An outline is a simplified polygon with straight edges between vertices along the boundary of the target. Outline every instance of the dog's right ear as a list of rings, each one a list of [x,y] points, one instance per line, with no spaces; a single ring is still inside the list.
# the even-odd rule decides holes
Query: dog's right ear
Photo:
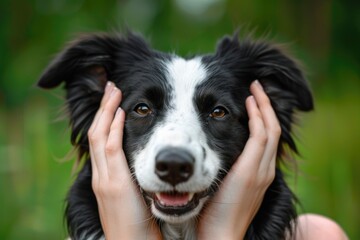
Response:
[[[119,47],[119,43],[116,38],[104,35],[86,35],[69,44],[69,46],[62,51],[49,65],[45,70],[37,83],[39,87],[48,89],[56,87],[63,82],[70,83],[76,79],[73,78],[82,77],[79,75],[87,75],[90,77],[94,77],[99,80],[100,85],[104,85],[108,79],[108,74],[113,66],[112,61],[114,54]]]
[[[50,63],[41,76],[37,84],[39,87],[47,89],[56,87],[63,82],[70,85],[80,77],[86,76],[97,79],[100,85],[104,86],[107,80],[111,80],[111,76],[114,69],[118,63],[124,63],[124,65],[131,66],[131,62],[144,59],[150,55],[150,51],[145,41],[139,36],[133,33],[129,32],[126,37],[121,37],[120,35],[94,34],[85,35],[72,42]]]
[[[125,38],[118,35],[112,35],[98,34],[86,35],[73,42],[67,47],[50,63],[41,76],[37,84],[40,88],[50,89],[58,86],[64,81],[66,92],[66,110],[70,118],[71,134],[71,141],[74,146],[78,148],[79,159],[84,155],[88,153],[88,147],[87,132],[100,105],[101,99],[103,95],[105,86],[107,81],[112,81],[119,87],[121,87],[121,80],[135,63],[142,61],[151,55],[151,51],[147,44],[142,37],[129,32]],[[114,71],[118,77],[115,80]]]

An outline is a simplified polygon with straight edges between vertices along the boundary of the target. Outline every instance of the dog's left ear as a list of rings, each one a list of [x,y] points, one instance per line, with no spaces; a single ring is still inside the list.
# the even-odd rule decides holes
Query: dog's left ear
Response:
[[[297,152],[296,146],[291,134],[291,125],[293,121],[294,110],[309,111],[313,109],[313,99],[311,91],[302,71],[297,62],[284,53],[284,51],[278,46],[270,44],[264,41],[254,41],[250,39],[239,41],[237,37],[226,37],[219,43],[215,57],[220,64],[228,69],[239,81],[243,81],[248,86],[256,79],[260,81],[271,101],[273,107],[281,124],[282,132],[279,149],[279,155],[282,151],[282,144],[285,143],[293,150]]]

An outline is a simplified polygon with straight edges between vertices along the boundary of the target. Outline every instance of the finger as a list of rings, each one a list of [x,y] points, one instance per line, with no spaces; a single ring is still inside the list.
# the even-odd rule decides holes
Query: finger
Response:
[[[112,82],[108,81],[105,88],[103,97],[102,98],[99,109],[98,109],[96,114],[90,127],[88,131],[88,136],[89,140],[90,140],[93,134],[93,132],[96,126],[103,110],[103,108],[104,104],[108,101],[111,92],[114,87],[114,85]],[[93,174],[92,175],[93,177],[98,175],[98,168],[96,162],[95,163],[96,158],[92,150],[93,148],[91,142],[89,141],[90,155],[92,170]]]
[[[108,141],[106,145],[106,154],[108,167],[109,177],[114,179],[114,176],[119,176],[123,177],[127,175],[130,176],[130,173],[126,159],[123,149],[123,134],[125,118],[125,112],[119,107],[116,112],[115,117],[111,125],[110,130]]]
[[[92,124],[89,129],[89,130],[87,131],[92,132],[95,127],[97,124],[99,118],[103,110],[103,107],[108,100],[111,94],[111,92],[114,87],[114,83],[108,81],[105,88],[104,94],[101,101],[99,109],[98,109],[96,114],[93,120]]]
[[[115,85],[113,82],[109,81],[106,84],[104,95],[100,104],[100,107],[104,106],[105,104],[109,99],[111,94],[112,89],[116,86]]]
[[[253,175],[257,174],[258,169],[264,152],[266,147],[267,139],[265,128],[262,118],[260,110],[258,108],[254,97],[252,95],[246,99],[246,108],[248,113],[249,119],[249,125],[250,135],[248,140],[245,146],[243,151],[233,166],[234,171],[229,171],[235,174],[238,172],[243,172],[247,175]]]
[[[111,137],[117,140],[119,145],[122,146],[123,142],[123,138],[125,121],[125,114],[124,110],[120,107],[119,107],[116,112],[114,120],[111,125],[110,129],[111,133],[109,134],[109,138]]]
[[[108,169],[105,151],[107,141],[111,123],[113,120],[115,111],[120,103],[121,98],[121,94],[120,90],[114,87],[111,92],[108,100],[103,108],[102,112],[100,113],[98,121],[92,132],[90,133],[89,138],[89,143],[93,153],[92,160],[96,165],[100,179],[108,175]]]
[[[116,87],[114,87],[111,92],[108,100],[103,107],[102,111],[100,114],[99,119],[96,126],[95,125],[94,134],[96,130],[96,134],[103,136],[108,136],[110,130],[110,126],[114,118],[115,113],[121,101],[122,95],[121,91]]]
[[[254,96],[259,107],[259,109],[263,118],[264,123],[266,130],[268,140],[263,159],[262,163],[264,169],[261,169],[266,171],[267,168],[271,167],[271,169],[275,168],[276,160],[276,156],[278,145],[279,140],[281,133],[281,128],[279,122],[275,113],[272,107],[270,100],[264,91],[260,83],[256,80],[251,86],[250,89]]]
[[[269,98],[266,94],[263,88],[258,80],[256,80],[250,85],[250,90],[254,97],[262,115],[265,125],[266,129],[273,131],[277,133],[281,130],[279,126],[279,122],[275,113],[273,109]]]

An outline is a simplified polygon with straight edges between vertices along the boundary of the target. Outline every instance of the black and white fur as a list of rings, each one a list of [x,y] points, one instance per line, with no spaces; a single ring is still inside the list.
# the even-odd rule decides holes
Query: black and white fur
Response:
[[[89,160],[89,149],[87,133],[100,103],[106,82],[111,80],[123,91],[123,101],[120,106],[126,111],[125,135],[123,147],[131,170],[154,216],[158,222],[165,239],[195,239],[196,218],[218,187],[223,178],[241,152],[249,136],[248,118],[244,102],[249,93],[249,84],[257,78],[262,84],[270,99],[281,125],[282,132],[278,153],[278,165],[284,154],[284,149],[288,148],[297,152],[291,131],[295,110],[308,111],[313,108],[312,96],[303,74],[296,63],[278,47],[263,41],[254,41],[249,38],[239,40],[237,36],[223,38],[219,43],[215,53],[185,59],[178,56],[153,50],[140,36],[129,32],[126,36],[103,34],[86,35],[71,43],[45,70],[38,83],[41,88],[53,88],[63,83],[66,90],[66,104],[70,119],[72,144],[78,148],[79,158],[85,159],[85,163],[69,192],[67,199],[66,218],[71,239],[100,239],[103,235],[98,213],[96,200],[91,187],[91,164]],[[277,167],[275,179],[267,191],[262,204],[246,233],[246,239],[283,239],[286,232],[291,231],[291,222],[296,216],[294,204],[295,198],[285,182],[281,170]],[[191,160],[192,174],[183,181],[172,183],[163,180],[156,172],[156,163],[160,152],[168,149],[185,152]],[[157,192],[187,193],[195,194],[190,205],[172,209],[162,208],[155,204]],[[135,111],[138,106],[146,106],[150,112],[145,115],[141,115]],[[219,110],[226,114],[220,117],[213,117],[212,113]]]

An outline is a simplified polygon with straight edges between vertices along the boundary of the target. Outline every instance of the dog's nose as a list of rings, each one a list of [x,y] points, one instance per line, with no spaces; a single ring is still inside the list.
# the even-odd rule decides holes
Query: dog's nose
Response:
[[[156,157],[155,166],[155,172],[158,177],[162,180],[169,183],[174,186],[182,182],[186,181],[191,177],[193,173],[194,163],[194,158],[191,153],[183,149],[179,148],[168,148],[159,152]]]

